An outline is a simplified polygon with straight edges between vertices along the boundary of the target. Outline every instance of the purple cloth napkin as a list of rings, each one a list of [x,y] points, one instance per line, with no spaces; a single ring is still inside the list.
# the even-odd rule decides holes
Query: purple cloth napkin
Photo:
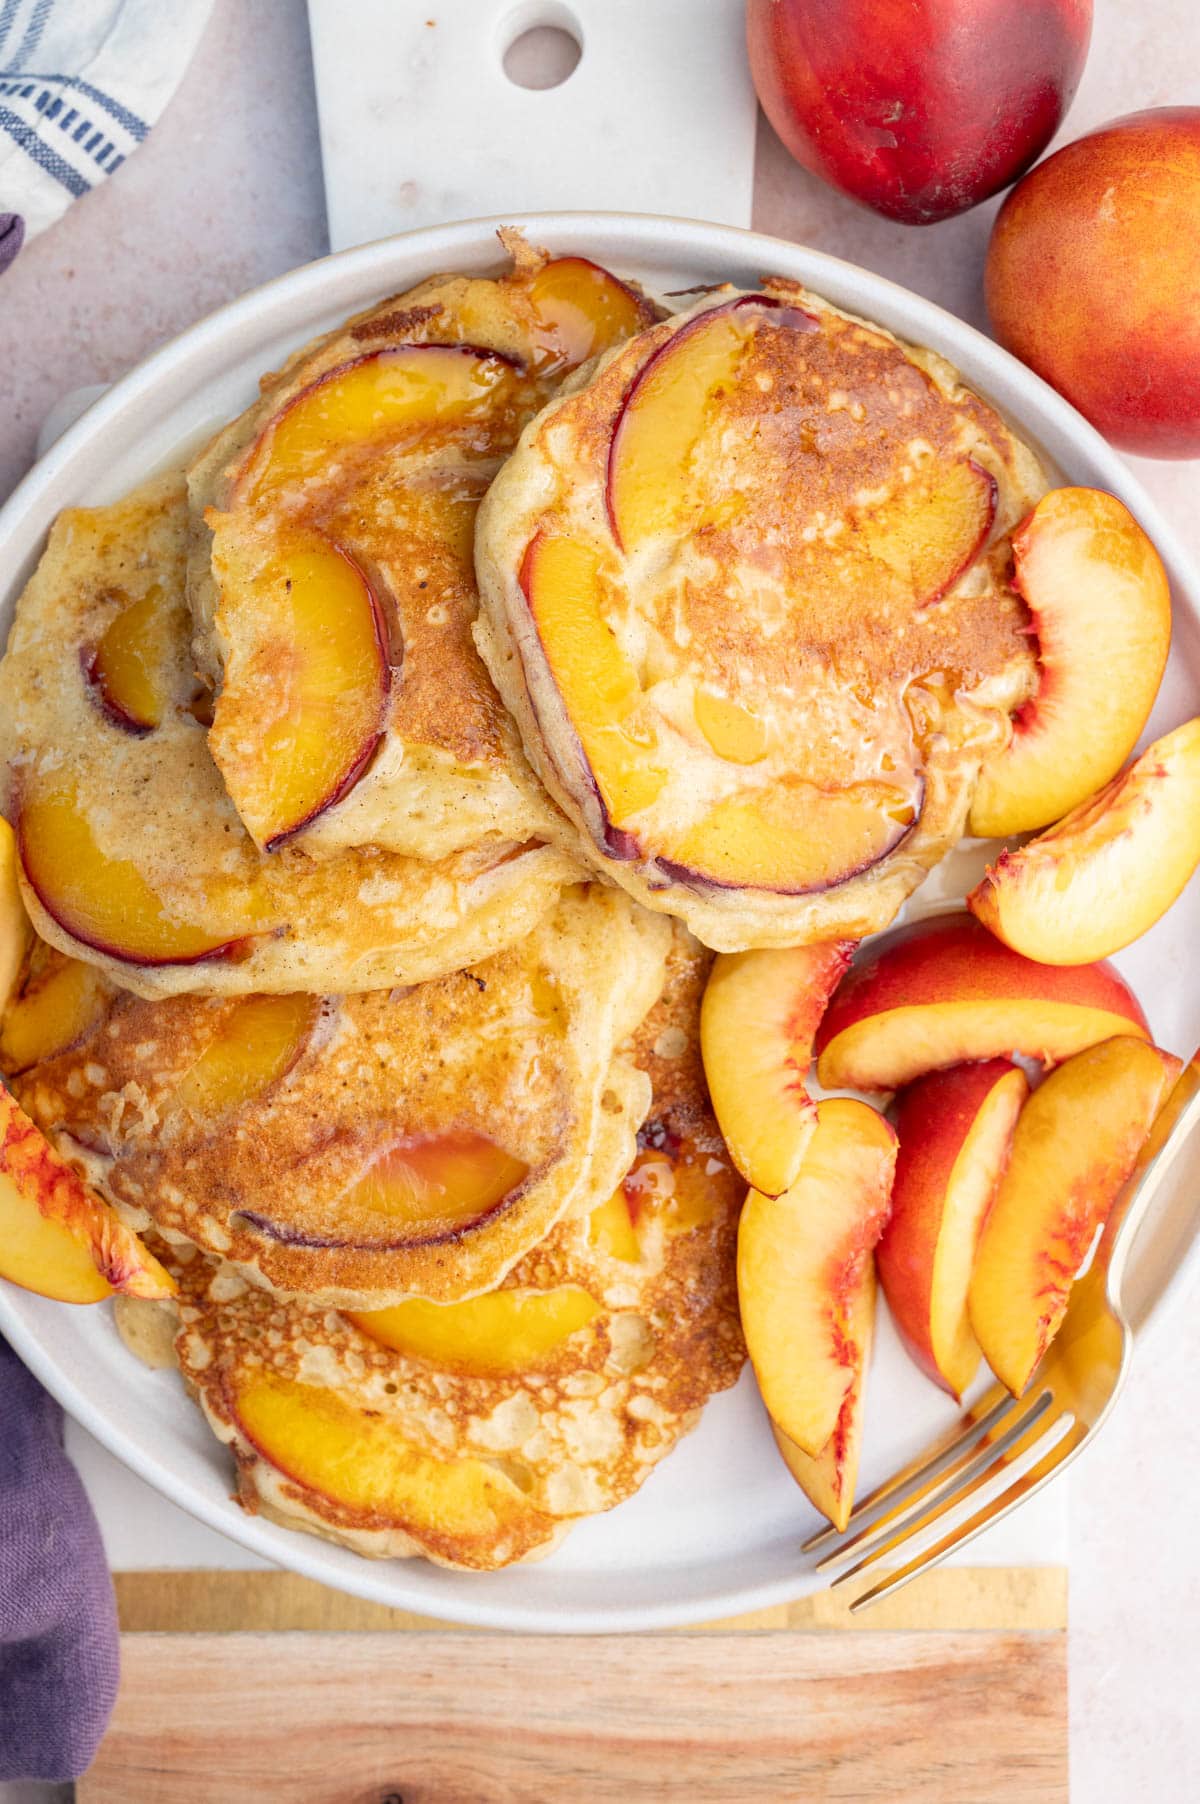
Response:
[[[4,272],[16,257],[22,246],[25,234],[24,222],[20,214],[0,212],[0,275]]]
[[[0,1340],[0,1780],[23,1778],[65,1782],[84,1773],[107,1726],[118,1683],[118,1641],[115,1600],[97,1525],[79,1477],[62,1449],[62,1412],[4,1343]]]

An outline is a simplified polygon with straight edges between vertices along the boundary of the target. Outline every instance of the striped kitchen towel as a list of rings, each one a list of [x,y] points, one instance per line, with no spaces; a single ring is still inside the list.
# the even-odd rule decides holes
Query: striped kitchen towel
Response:
[[[55,222],[72,202],[110,176],[143,140],[176,89],[206,22],[213,0],[0,0],[0,270],[14,257],[23,238],[31,238]]]

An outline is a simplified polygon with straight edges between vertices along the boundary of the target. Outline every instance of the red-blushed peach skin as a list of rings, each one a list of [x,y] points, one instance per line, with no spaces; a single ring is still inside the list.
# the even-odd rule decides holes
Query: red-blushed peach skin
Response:
[[[825,1088],[895,1089],[932,1069],[1019,1052],[1049,1065],[1117,1033],[1150,1037],[1141,1007],[1117,973],[1106,962],[1068,967],[1042,965],[1009,950],[964,909],[905,926],[871,943],[845,977],[823,1018],[816,1037],[818,1079]]]
[[[1110,440],[1125,450],[1155,457],[1200,456],[1200,106],[1157,108],[1125,116],[1062,148],[1025,177],[1007,198],[995,222],[984,275],[987,306],[999,341],[1058,389]]]
[[[1073,97],[1086,57],[1092,21],[1092,0],[748,0],[747,37],[753,78],[766,115],[795,159],[836,188],[890,218],[921,225],[957,214],[1002,189],[1034,161],[1054,135]]]
[[[0,1213],[9,1218],[0,1241],[0,1275],[27,1288],[68,1301],[96,1301],[114,1290],[152,1300],[174,1295],[175,1282],[105,1201],[95,1194],[53,1148],[7,1092],[0,1087]],[[62,1244],[56,1248],[54,1231],[61,1230]],[[49,1232],[40,1229],[35,1218],[41,1216]],[[25,1224],[16,1219],[24,1208],[28,1218]],[[95,1282],[89,1282],[88,1263],[94,1268]],[[54,1262],[43,1272],[39,1268],[46,1258]],[[87,1256],[79,1261],[76,1247]]]
[[[899,1140],[891,1213],[877,1250],[878,1273],[895,1325],[915,1361],[932,1380],[960,1398],[978,1369],[980,1354],[968,1321],[967,1296],[979,1233],[1007,1162],[1014,1126],[1030,1088],[1022,1070],[1007,1059],[993,1059],[929,1074],[907,1087],[896,1099],[893,1118]]]

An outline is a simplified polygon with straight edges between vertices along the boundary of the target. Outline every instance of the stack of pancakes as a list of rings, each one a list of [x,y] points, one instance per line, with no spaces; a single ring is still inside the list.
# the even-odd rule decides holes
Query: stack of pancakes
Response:
[[[1023,608],[1008,583],[1008,532],[1045,486],[1035,459],[943,363],[787,284],[713,293],[674,315],[582,258],[552,259],[505,233],[513,267],[499,277],[435,277],[299,351],[195,460],[111,507],[64,513],[21,602],[0,676],[0,806],[17,833],[23,896],[39,937],[0,1029],[0,1070],[29,1114],[176,1275],[178,1302],[122,1309],[130,1344],[154,1340],[146,1309],[170,1310],[174,1356],[190,1391],[237,1460],[244,1506],[367,1552],[486,1569],[549,1551],[573,1522],[629,1495],[743,1363],[733,1263],[742,1190],[712,1117],[699,1056],[698,1011],[712,951],[861,935],[884,926],[963,829],[976,778],[1035,682]]]

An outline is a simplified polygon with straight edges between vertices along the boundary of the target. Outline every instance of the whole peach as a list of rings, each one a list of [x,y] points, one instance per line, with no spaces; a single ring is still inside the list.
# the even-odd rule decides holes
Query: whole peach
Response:
[[[931,223],[966,210],[1012,182],[1046,148],[1069,106],[1085,62],[1092,22],[1092,0],[747,0],[747,38],[754,83],[766,114],[793,157],[828,183],[884,215],[911,224]]]
[[[1124,117],[1062,148],[1024,178],[1007,198],[995,223],[986,263],[985,288],[988,307],[998,339],[1067,397],[1107,437],[1125,450],[1158,457],[1200,456],[1200,107],[1157,108]]]

